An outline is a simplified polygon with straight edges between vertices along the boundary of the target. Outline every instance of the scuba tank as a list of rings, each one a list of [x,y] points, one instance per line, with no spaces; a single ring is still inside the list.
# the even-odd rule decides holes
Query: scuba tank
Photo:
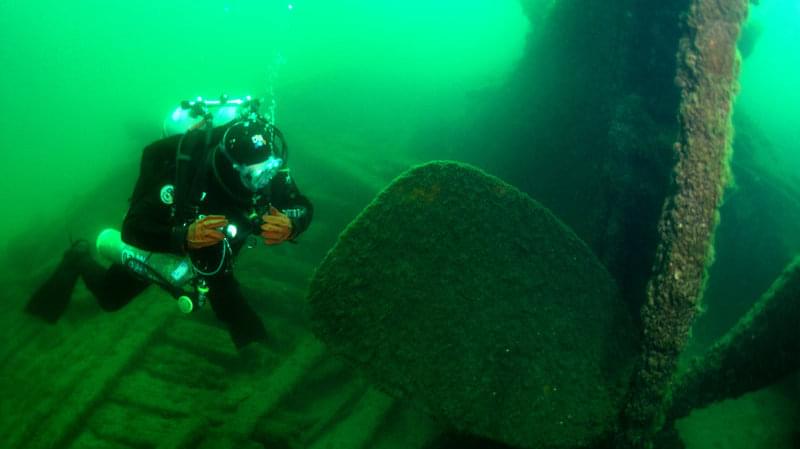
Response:
[[[99,254],[111,262],[122,264],[137,275],[145,279],[156,283],[166,290],[176,298],[180,312],[189,313],[196,307],[204,304],[208,290],[204,281],[197,276],[188,257],[182,257],[171,254],[146,251],[127,244],[122,241],[120,232],[113,229],[106,229],[99,234],[96,241],[96,247]],[[192,293],[185,290],[186,286],[194,286],[196,291],[194,299]]]
[[[190,130],[205,127],[207,119],[213,127],[222,126],[240,117],[243,111],[249,111],[252,103],[257,101],[248,96],[240,99],[229,99],[224,95],[218,100],[207,100],[199,97],[195,100],[184,100],[163,122],[163,138],[184,133]]]
[[[184,133],[191,130],[204,128],[211,124],[210,128],[222,126],[240,118],[246,117],[251,114],[262,115],[258,112],[262,101],[248,96],[232,99],[223,94],[217,101],[198,97],[194,100],[185,100],[170,114],[165,119],[163,125],[163,138]],[[270,121],[274,124],[274,98],[270,107]]]

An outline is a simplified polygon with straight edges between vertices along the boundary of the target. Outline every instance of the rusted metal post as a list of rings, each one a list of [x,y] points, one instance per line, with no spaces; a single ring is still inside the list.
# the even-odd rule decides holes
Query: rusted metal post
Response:
[[[718,208],[729,176],[728,161],[732,133],[731,116],[733,101],[736,93],[739,65],[736,53],[736,42],[748,8],[748,0],[692,0],[683,26],[683,34],[679,43],[676,82],[682,92],[679,113],[680,133],[674,147],[676,162],[673,173],[672,192],[665,202],[658,227],[659,239],[653,274],[648,284],[646,302],[642,310],[644,332],[642,353],[637,372],[634,377],[628,402],[622,414],[622,426],[617,447],[640,448],[652,447],[651,437],[663,423],[666,404],[678,357],[685,345],[702,296],[707,266],[713,258],[713,234],[718,221]]]

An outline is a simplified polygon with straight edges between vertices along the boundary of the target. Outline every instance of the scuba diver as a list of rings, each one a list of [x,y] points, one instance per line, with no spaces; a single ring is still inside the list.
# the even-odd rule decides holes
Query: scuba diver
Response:
[[[308,228],[313,214],[312,203],[299,190],[287,168],[287,147],[280,129],[258,112],[259,102],[248,97],[247,101],[236,100],[236,115],[232,117],[213,116],[209,101],[183,102],[182,108],[199,120],[185,132],[158,140],[144,148],[140,171],[120,233],[116,233],[116,258],[109,268],[104,268],[92,255],[87,240],[76,241],[66,252],[54,273],[34,293],[26,305],[26,312],[54,324],[65,312],[78,277],[82,278],[103,310],[114,311],[121,309],[154,282],[175,296],[184,313],[209,301],[217,318],[224,323],[235,346],[238,350],[268,341],[267,333],[261,320],[245,299],[233,272],[233,260],[246,243],[258,235],[267,246],[292,242]],[[165,273],[158,270],[155,262],[159,256],[175,262]],[[108,229],[98,239],[98,249],[101,254],[108,240]],[[224,98],[215,105],[233,102]],[[186,293],[186,285],[191,285],[190,293]]]

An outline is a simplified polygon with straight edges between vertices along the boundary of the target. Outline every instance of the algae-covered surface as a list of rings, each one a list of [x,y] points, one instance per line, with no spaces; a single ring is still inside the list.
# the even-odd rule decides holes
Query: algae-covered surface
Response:
[[[611,432],[634,353],[633,328],[611,278],[582,241],[545,208],[510,185],[471,166],[450,162],[434,162],[413,168],[394,180],[346,229],[318,269],[308,291],[315,331],[332,349],[363,369],[371,380],[398,397],[409,399],[463,431],[487,436],[522,447],[582,447],[596,442]]]
[[[673,170],[672,191],[665,200],[658,228],[659,240],[652,276],[647,287],[647,300],[642,309],[644,332],[642,352],[632,390],[624,415],[625,433],[623,447],[637,448],[650,446],[650,435],[660,429],[679,355],[686,347],[707,277],[707,270],[713,259],[713,238],[719,219],[718,209],[729,178],[729,161],[733,130],[731,123],[739,69],[736,46],[740,28],[747,16],[748,1],[742,0],[723,3],[713,1],[695,0],[690,2],[679,47],[676,83],[681,90],[679,113],[680,132],[674,147],[676,163]]]

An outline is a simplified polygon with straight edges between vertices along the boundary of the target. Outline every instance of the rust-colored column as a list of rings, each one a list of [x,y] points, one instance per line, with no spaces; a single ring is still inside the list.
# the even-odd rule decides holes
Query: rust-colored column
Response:
[[[729,176],[728,161],[732,130],[731,119],[732,105],[736,92],[739,66],[736,54],[736,44],[741,26],[747,14],[747,0],[692,0],[683,27],[683,35],[679,44],[676,82],[681,91],[679,117],[680,133],[674,147],[676,162],[673,173],[672,194],[666,199],[658,227],[659,241],[653,275],[648,284],[646,302],[642,310],[644,332],[642,353],[637,372],[634,376],[628,403],[622,413],[622,426],[617,447],[644,448],[652,446],[651,436],[662,425],[666,403],[678,356],[684,347],[699,305],[708,264],[713,258],[713,235],[718,219],[718,208]]]

